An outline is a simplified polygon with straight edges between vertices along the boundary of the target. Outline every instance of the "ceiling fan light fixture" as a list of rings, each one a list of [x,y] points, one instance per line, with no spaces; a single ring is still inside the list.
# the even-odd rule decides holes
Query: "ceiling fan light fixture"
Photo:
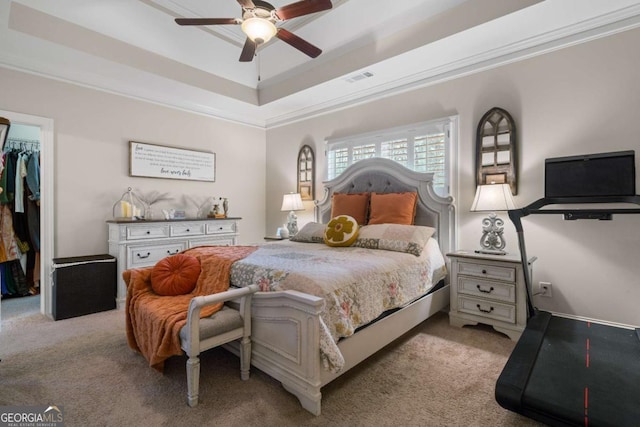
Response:
[[[274,23],[264,18],[253,17],[244,20],[241,25],[242,31],[246,34],[249,39],[258,44],[265,43],[269,41],[277,33],[277,29]]]

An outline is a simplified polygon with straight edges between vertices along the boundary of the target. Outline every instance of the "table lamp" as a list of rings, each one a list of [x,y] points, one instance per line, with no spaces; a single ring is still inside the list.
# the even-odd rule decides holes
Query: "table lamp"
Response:
[[[490,212],[487,218],[483,219],[482,236],[480,240],[481,249],[474,252],[487,254],[502,255],[506,254],[505,250],[506,242],[503,236],[503,220],[497,217],[495,211],[505,211],[516,208],[511,192],[511,187],[507,184],[487,184],[478,186],[476,192],[474,200],[470,210],[473,212]]]
[[[289,211],[288,218],[287,228],[289,232],[289,236],[293,236],[298,233],[297,221],[297,217],[294,211],[301,211],[305,209],[302,203],[301,195],[298,193],[290,193],[284,195],[282,204],[281,211]]]

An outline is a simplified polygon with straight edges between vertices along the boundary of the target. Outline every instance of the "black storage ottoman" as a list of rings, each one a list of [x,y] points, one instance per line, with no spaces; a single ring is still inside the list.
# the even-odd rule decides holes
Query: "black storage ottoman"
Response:
[[[117,266],[115,257],[106,255],[99,255],[63,258],[53,258],[54,269],[53,276],[52,311],[53,319],[58,320],[109,310],[116,309],[116,284]]]

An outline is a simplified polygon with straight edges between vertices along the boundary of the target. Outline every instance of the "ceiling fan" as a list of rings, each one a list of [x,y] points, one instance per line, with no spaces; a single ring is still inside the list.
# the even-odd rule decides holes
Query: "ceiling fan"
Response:
[[[237,0],[242,9],[242,19],[236,18],[175,18],[176,23],[180,25],[241,25],[242,30],[247,36],[240,58],[240,62],[249,62],[253,60],[258,45],[266,43],[274,36],[285,42],[309,56],[315,58],[321,54],[322,50],[296,35],[285,29],[276,27],[276,23],[297,17],[331,9],[332,5],[331,0],[303,0],[283,6],[277,9],[268,2],[259,0]]]

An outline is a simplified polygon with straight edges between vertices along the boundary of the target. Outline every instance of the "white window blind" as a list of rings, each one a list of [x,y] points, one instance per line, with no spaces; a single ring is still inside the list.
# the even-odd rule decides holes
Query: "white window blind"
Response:
[[[411,125],[337,139],[326,140],[327,179],[332,179],[338,176],[350,165],[360,160],[373,157],[380,157],[393,160],[410,169],[420,172],[434,172],[434,189],[440,195],[445,196],[451,193],[450,189],[455,175],[453,159],[457,146],[457,116],[449,117]]]

